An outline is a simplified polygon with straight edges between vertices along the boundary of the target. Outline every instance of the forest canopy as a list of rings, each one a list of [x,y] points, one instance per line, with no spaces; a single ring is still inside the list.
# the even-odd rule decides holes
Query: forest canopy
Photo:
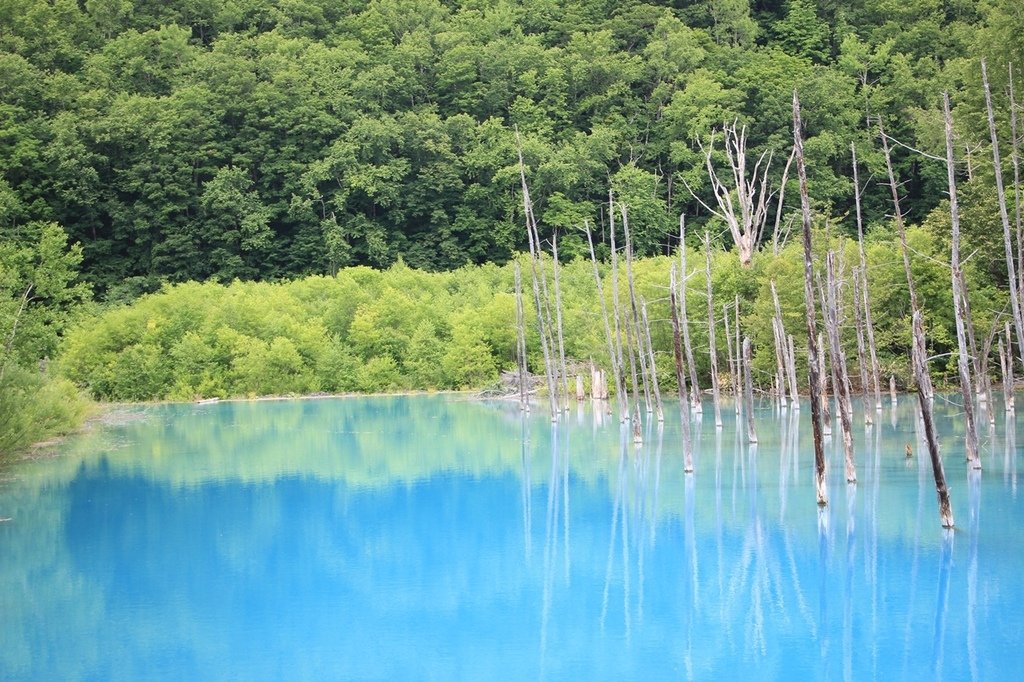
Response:
[[[1004,106],[1008,62],[1024,63],[1024,16],[1012,0],[789,1],[702,0],[671,3],[511,0],[235,0],[228,2],[93,0],[9,0],[0,7],[0,231],[32,221],[59,222],[82,251],[82,275],[102,300],[130,300],[167,282],[261,280],[334,273],[345,265],[389,266],[400,258],[413,268],[436,270],[508,260],[525,246],[515,141],[519,130],[542,236],[579,227],[583,219],[602,227],[609,189],[632,208],[638,254],[669,253],[679,212],[691,215],[694,228],[724,229],[699,203],[713,201],[699,145],[725,123],[747,127],[751,157],[771,150],[770,181],[778,186],[791,144],[789,97],[797,86],[804,104],[810,189],[816,207],[852,235],[851,141],[876,179],[883,175],[873,120],[882,116],[892,136],[915,149],[942,154],[940,91],[950,89],[969,174],[989,174],[978,59],[989,57],[996,96]],[[944,169],[899,146],[895,158],[910,222],[920,222],[944,198]],[[890,210],[884,190],[864,194],[867,224],[883,224]],[[795,180],[790,177],[783,219],[797,209]],[[577,234],[562,245],[567,258],[586,250]]]

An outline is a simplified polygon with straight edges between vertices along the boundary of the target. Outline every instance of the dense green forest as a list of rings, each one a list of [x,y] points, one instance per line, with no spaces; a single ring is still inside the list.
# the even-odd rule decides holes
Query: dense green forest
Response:
[[[515,366],[515,302],[512,266],[468,266],[442,274],[414,270],[399,262],[383,273],[363,266],[345,269],[333,277],[313,276],[285,283],[186,283],[142,298],[133,306],[116,308],[72,331],[60,362],[65,375],[102,397],[115,400],[178,399],[255,395],[479,388],[496,381],[499,371]],[[731,304],[739,296],[741,325],[756,345],[755,380],[760,387],[769,387],[775,367],[770,281],[777,282],[787,330],[799,339],[804,317],[802,278],[802,251],[798,240],[793,240],[776,256],[760,254],[749,269],[738,268],[733,252],[712,251],[712,285],[717,302]],[[877,332],[883,372],[896,375],[902,387],[910,382],[907,355],[910,334],[907,286],[895,238],[872,238],[867,248],[873,309],[884,322]],[[908,237],[915,251],[914,272],[920,296],[930,300],[927,317],[937,378],[955,379],[955,359],[948,353],[956,348],[948,265],[943,265],[945,242],[924,229],[913,229]],[[598,298],[590,260],[578,259],[564,266],[560,275],[567,356],[609,366]],[[667,293],[670,256],[638,260],[633,267],[638,293],[650,303],[650,317],[661,387],[675,388]],[[689,277],[687,293],[698,372],[705,380],[710,369],[703,254],[688,249]],[[977,268],[967,267],[976,325],[984,335],[1006,302],[1005,293],[986,285]],[[540,373],[543,366],[533,306],[527,302],[529,368]],[[821,233],[818,248],[822,258],[827,247],[842,252],[848,267],[858,260],[854,241]],[[716,348],[724,366],[726,340],[718,312]],[[613,293],[605,286],[605,303],[610,309]],[[852,289],[846,287],[846,308],[852,307]],[[625,280],[619,282],[623,300],[627,295]],[[806,352],[799,365],[806,368]]]
[[[945,166],[928,155],[943,156],[940,92],[950,91],[956,123],[965,250],[971,257],[976,324],[984,335],[1004,303],[1006,279],[979,60],[988,60],[1000,132],[1010,148],[1009,63],[1024,66],[1024,9],[1014,0],[834,0],[637,2],[510,0],[227,0],[6,0],[0,4],[0,368],[0,425],[70,422],[71,413],[29,418],[60,394],[62,409],[79,414],[74,388],[38,361],[56,358],[63,372],[97,396],[132,398],[480,385],[509,364],[510,260],[526,247],[517,147],[521,147],[542,239],[558,234],[562,261],[587,255],[582,222],[594,225],[599,257],[609,255],[608,192],[631,210],[637,254],[649,257],[650,287],[663,286],[664,258],[678,250],[678,215],[687,215],[694,247],[706,228],[714,236],[720,295],[744,294],[744,315],[757,315],[771,269],[796,262],[788,249],[738,272],[729,231],[704,207],[715,202],[704,153],[712,131],[732,122],[746,129],[749,158],[770,154],[767,184],[777,192],[792,145],[790,97],[796,87],[803,102],[809,184],[818,230],[838,238],[855,234],[850,144],[858,145],[868,241],[894,245],[876,122],[880,117],[895,140],[894,159],[907,215],[924,252],[946,260]],[[894,363],[906,351],[907,308],[896,299],[900,271],[872,265],[872,296],[881,297],[878,327],[893,336],[887,351]],[[578,299],[572,354],[584,359],[601,348],[585,263],[565,274]],[[778,222],[788,231],[800,207],[793,175],[786,183]],[[940,318],[947,296],[938,271],[926,307]],[[933,332],[937,353],[949,348],[950,327],[941,319]],[[479,361],[457,364],[455,346]],[[77,333],[63,343],[66,329],[85,318]],[[127,308],[116,307],[176,284]]]

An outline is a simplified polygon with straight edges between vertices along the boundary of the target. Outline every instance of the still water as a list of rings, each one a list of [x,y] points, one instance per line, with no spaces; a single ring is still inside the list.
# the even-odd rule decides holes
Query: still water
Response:
[[[788,413],[763,402],[757,410],[758,445],[750,448],[726,405],[723,429],[714,429],[710,403],[696,424],[695,475],[683,475],[678,412],[669,408],[664,425],[646,424],[644,445],[636,447],[618,423],[586,403],[553,428],[542,409],[524,418],[514,404],[473,402],[458,395],[138,407],[62,446],[55,457],[19,464],[0,473],[0,568],[0,680],[155,679],[472,680],[573,679],[1008,679],[1024,670],[1024,491],[1019,491],[1023,435],[997,404],[995,427],[981,429],[984,470],[972,476],[963,462],[962,423],[958,406],[937,398],[936,408],[957,528],[949,534],[940,528],[932,476],[910,398],[876,415],[871,428],[855,415],[858,485],[844,483],[839,433],[828,443],[830,506],[820,513],[815,503],[809,409]]]

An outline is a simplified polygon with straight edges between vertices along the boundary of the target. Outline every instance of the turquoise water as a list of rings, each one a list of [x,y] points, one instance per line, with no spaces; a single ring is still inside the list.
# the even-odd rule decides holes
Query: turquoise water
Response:
[[[982,430],[984,471],[971,477],[964,463],[958,406],[938,399],[936,407],[957,527],[951,534],[941,530],[929,462],[917,436],[912,400],[881,412],[870,429],[855,420],[859,485],[844,484],[838,431],[830,444],[829,507],[820,513],[815,502],[808,406],[795,417],[763,402],[756,413],[760,444],[749,448],[727,406],[722,430],[715,430],[709,403],[696,432],[695,475],[683,476],[678,412],[669,408],[664,425],[645,424],[645,443],[636,448],[619,424],[584,404],[554,429],[541,409],[524,419],[514,404],[476,402],[447,396],[143,406],[62,446],[58,456],[21,464],[1,474],[0,573],[0,680],[210,679],[474,679],[1006,679],[1022,669],[1024,632],[1024,493],[1017,491],[1024,462],[1000,407],[993,430]]]

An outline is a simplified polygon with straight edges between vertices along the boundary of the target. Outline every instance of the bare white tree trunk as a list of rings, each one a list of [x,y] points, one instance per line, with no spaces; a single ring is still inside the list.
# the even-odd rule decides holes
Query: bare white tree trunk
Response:
[[[690,395],[693,409],[698,413],[702,413],[702,405],[701,396],[690,338],[686,296],[686,284],[688,277],[686,262],[685,229],[685,216],[680,214],[680,276],[678,297],[679,301],[683,341],[687,367],[691,384],[691,391]]]
[[[825,345],[822,333],[819,331],[817,342],[817,356],[815,359],[818,367],[819,393],[821,404],[821,412],[823,423],[823,432],[825,436],[831,436],[832,432],[832,416],[830,403],[830,399],[828,393],[828,375],[825,354]]]
[[[714,306],[711,273],[711,242],[709,233],[705,232],[704,238],[705,254],[705,272],[707,299],[708,321],[709,352],[715,421],[715,426],[720,428],[722,424],[720,405],[720,391],[719,384],[717,351],[715,335],[715,327]]]
[[[609,355],[609,359],[616,387],[616,394],[619,413],[621,419],[625,418],[626,406],[623,401],[625,390],[622,378],[620,359],[616,357],[615,344],[612,336],[602,282],[598,268],[592,237],[588,222],[584,220],[584,225],[588,240],[597,291],[601,306],[602,319]]]
[[[637,399],[639,395],[635,363],[629,344],[628,325],[624,324],[622,320],[620,300],[620,290],[618,272],[618,253],[616,247],[614,218],[615,214],[614,201],[609,195],[609,210],[613,303],[613,313],[617,356],[619,366],[623,374],[622,386],[625,386],[625,365],[623,345],[623,335],[626,334],[626,355],[628,355],[632,382],[632,398]],[[621,417],[622,421],[631,417],[631,412],[628,408],[630,399],[628,394],[624,398],[628,410]]]
[[[689,473],[693,471],[693,462],[688,399],[683,364],[683,351],[681,345],[681,329],[676,298],[676,288],[675,263],[673,262],[670,269],[670,312],[673,334],[673,346],[676,376],[678,388],[679,406],[684,452],[684,472]]]
[[[1011,141],[1011,162],[1014,178],[1014,219],[1016,231],[1018,288],[1019,294],[1024,298],[1024,225],[1022,225],[1021,198],[1020,165],[1019,145],[1020,141],[1017,124],[1017,104],[1015,99],[1013,65],[1011,62],[1008,66],[1009,83],[1008,90],[1010,109]]]
[[[740,341],[741,336],[740,325],[739,302],[738,294],[734,298],[734,325],[735,345],[734,349],[737,367],[737,385],[736,392],[737,396],[736,407],[736,414],[739,415],[742,390],[742,378],[743,374],[742,365],[742,357]]]
[[[660,423],[664,421],[664,416],[656,368],[655,359],[646,304],[642,295],[640,299],[641,305],[641,314],[647,353],[648,353],[648,363],[653,396],[655,401],[655,407],[657,419]]]
[[[882,408],[880,372],[876,349],[873,323],[869,299],[868,271],[864,246],[863,219],[862,219],[857,157],[855,144],[851,143],[851,149],[853,165],[856,216],[858,232],[858,247],[861,271],[863,276],[863,287],[861,291],[864,316],[867,334],[868,347],[871,361],[871,372],[875,397],[875,408],[879,413]]]
[[[857,349],[857,364],[859,369],[861,390],[863,398],[865,424],[872,424],[873,420],[871,416],[870,401],[870,390],[868,373],[862,312],[860,302],[860,290],[863,285],[861,279],[861,272],[860,268],[853,268],[853,307]]]
[[[746,415],[748,442],[753,444],[758,442],[754,421],[753,408],[752,360],[751,346],[749,338],[744,336],[742,348],[742,359],[744,383],[744,408]]]
[[[933,393],[929,368],[925,333],[909,258],[909,254],[902,214],[900,208],[898,188],[892,166],[888,140],[884,132],[881,120],[879,120],[879,130],[882,141],[887,173],[895,210],[895,221],[900,239],[900,245],[911,302],[912,318],[912,355],[911,360],[921,413],[935,481],[939,505],[940,520],[943,527],[950,528],[954,526],[948,490],[932,417],[932,399]]]
[[[813,269],[811,231],[812,221],[806,171],[804,164],[802,130],[799,99],[795,89],[793,95],[793,133],[801,199],[804,264],[804,294],[806,310],[806,322],[808,339],[810,402],[815,459],[816,493],[818,506],[828,505],[825,456],[824,452],[822,418],[820,406],[818,369],[815,360],[818,354],[815,303],[813,288]]]
[[[788,376],[790,393],[794,409],[799,409],[799,396],[796,385],[795,371],[790,374],[787,341],[786,334],[782,317],[781,308],[774,279],[770,283],[774,310],[773,323],[773,331],[777,352],[777,361],[780,380],[780,395],[783,396],[780,402],[785,406],[785,399],[786,381]]]
[[[556,324],[557,340],[563,389],[562,407],[565,412],[569,410],[569,394],[568,375],[565,355],[562,316],[559,270],[560,270],[557,246],[557,233],[552,236],[551,244],[553,260],[553,277],[555,292]]]
[[[635,289],[632,267],[633,254],[627,209],[625,205],[620,203],[620,208],[624,232],[626,255],[627,283],[629,293],[632,316],[631,320],[636,339],[636,352],[640,367],[640,373],[643,388],[647,414],[653,413],[653,407],[649,382],[643,329]]]
[[[559,410],[557,394],[553,374],[553,365],[548,340],[548,334],[540,290],[540,284],[543,279],[538,267],[538,261],[540,257],[540,246],[535,224],[532,201],[530,197],[525,174],[525,165],[523,161],[521,144],[519,144],[519,162],[525,217],[527,226],[529,249],[530,247],[535,306],[545,366],[545,374],[548,386],[550,410],[552,421],[556,421]]]
[[[826,305],[823,311],[826,329],[830,340],[828,345],[831,365],[835,376],[834,383],[844,448],[846,480],[849,484],[857,482],[852,434],[850,387],[845,355],[841,344],[839,310],[840,288],[835,266],[835,252],[829,251],[826,258]]]
[[[1000,218],[1003,226],[1004,248],[1008,272],[1008,279],[1010,290],[1011,305],[1018,348],[1023,363],[1024,361],[1024,320],[1022,316],[1020,295],[1011,235],[999,148],[999,144],[990,89],[987,74],[986,62],[981,60],[983,82],[992,150],[995,180],[1000,210]]]
[[[727,359],[730,376],[730,386],[734,401],[738,406],[739,397],[737,368],[732,350],[732,345],[729,321],[730,315],[730,304],[723,304],[723,318],[725,337],[725,344],[727,352]]]
[[[708,176],[716,201],[717,209],[707,204],[687,185],[692,195],[702,206],[725,222],[736,245],[741,265],[748,268],[759,242],[767,220],[769,202],[774,192],[769,191],[768,175],[772,156],[770,152],[761,153],[749,174],[747,164],[747,133],[745,125],[738,130],[735,123],[723,126],[724,147],[729,173],[724,183],[720,177],[713,160],[715,135],[713,131],[706,147],[698,141],[705,158],[705,164]]]
[[[948,93],[943,92],[943,105],[946,146],[946,160],[952,234],[951,261],[951,273],[954,313],[958,347],[958,368],[965,421],[965,446],[967,458],[973,468],[980,469],[981,465],[978,451],[978,440],[975,422],[972,391],[972,385],[967,336],[965,326],[971,324],[970,319],[965,320],[963,300],[966,296],[966,288],[960,262],[960,222],[955,175],[955,165],[953,147],[953,124]]]
[[[514,264],[514,274],[516,305],[517,353],[517,362],[520,396],[520,410],[528,410],[526,382],[527,367],[526,362],[525,318],[522,294],[521,271],[519,262],[517,259]]]

